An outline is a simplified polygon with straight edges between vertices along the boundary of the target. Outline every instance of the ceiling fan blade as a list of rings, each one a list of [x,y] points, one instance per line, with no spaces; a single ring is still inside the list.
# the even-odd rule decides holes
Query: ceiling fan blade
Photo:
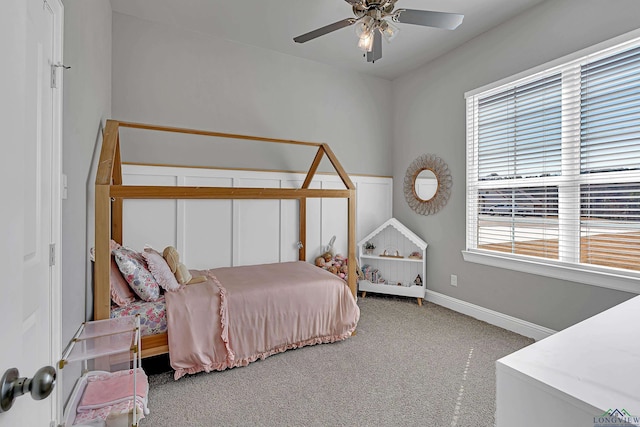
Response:
[[[382,55],[382,35],[379,30],[374,30],[374,37],[372,49],[371,51],[367,52],[367,62],[374,62],[377,60],[381,59]]]
[[[293,40],[297,43],[304,43],[313,39],[340,29],[352,25],[358,20],[354,18],[348,18],[343,20],[342,20],[320,28],[296,37]]]
[[[419,25],[444,29],[453,30],[457,28],[463,21],[464,15],[460,14],[441,12],[406,9],[399,9],[393,15],[392,20],[396,22]]]

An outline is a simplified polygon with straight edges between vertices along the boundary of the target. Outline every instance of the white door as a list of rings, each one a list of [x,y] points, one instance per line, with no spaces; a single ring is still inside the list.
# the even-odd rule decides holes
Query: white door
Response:
[[[59,260],[50,261],[50,245],[59,241],[60,225],[59,203],[60,189],[60,116],[59,89],[51,88],[51,66],[59,60],[60,53],[62,10],[58,0],[11,0],[3,2],[0,18],[0,50],[4,62],[0,83],[0,138],[2,151],[0,167],[2,184],[2,219],[0,223],[0,269],[4,272],[1,283],[0,312],[2,323],[0,330],[0,375],[10,368],[17,368],[21,377],[31,377],[43,366],[54,365],[59,356],[60,346],[59,279]],[[29,395],[18,398],[8,411],[0,413],[0,426],[48,427],[57,417],[57,403],[55,394],[44,400],[35,401]]]

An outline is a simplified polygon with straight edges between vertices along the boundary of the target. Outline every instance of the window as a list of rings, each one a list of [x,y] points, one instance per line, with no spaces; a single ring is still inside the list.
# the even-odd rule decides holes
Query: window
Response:
[[[640,292],[640,39],[540,69],[526,76],[467,94],[467,248],[464,259],[631,291]],[[615,278],[613,285],[602,277]]]

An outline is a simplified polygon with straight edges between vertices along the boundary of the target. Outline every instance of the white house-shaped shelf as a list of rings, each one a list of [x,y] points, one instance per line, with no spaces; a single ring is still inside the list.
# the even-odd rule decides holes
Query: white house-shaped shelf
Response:
[[[392,217],[358,243],[358,252],[359,264],[365,277],[359,280],[358,285],[364,299],[366,292],[372,292],[413,297],[418,298],[418,304],[421,305],[426,291],[426,251],[428,244],[396,219]],[[369,242],[376,247],[372,250],[366,249]]]

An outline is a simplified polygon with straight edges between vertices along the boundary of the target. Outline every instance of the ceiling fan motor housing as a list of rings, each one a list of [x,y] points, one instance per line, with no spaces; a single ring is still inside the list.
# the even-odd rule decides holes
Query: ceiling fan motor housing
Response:
[[[360,18],[366,15],[379,19],[383,17],[387,16],[391,14],[395,6],[396,0],[378,1],[380,0],[361,0],[363,1],[353,4],[353,12],[356,16],[356,17]]]

